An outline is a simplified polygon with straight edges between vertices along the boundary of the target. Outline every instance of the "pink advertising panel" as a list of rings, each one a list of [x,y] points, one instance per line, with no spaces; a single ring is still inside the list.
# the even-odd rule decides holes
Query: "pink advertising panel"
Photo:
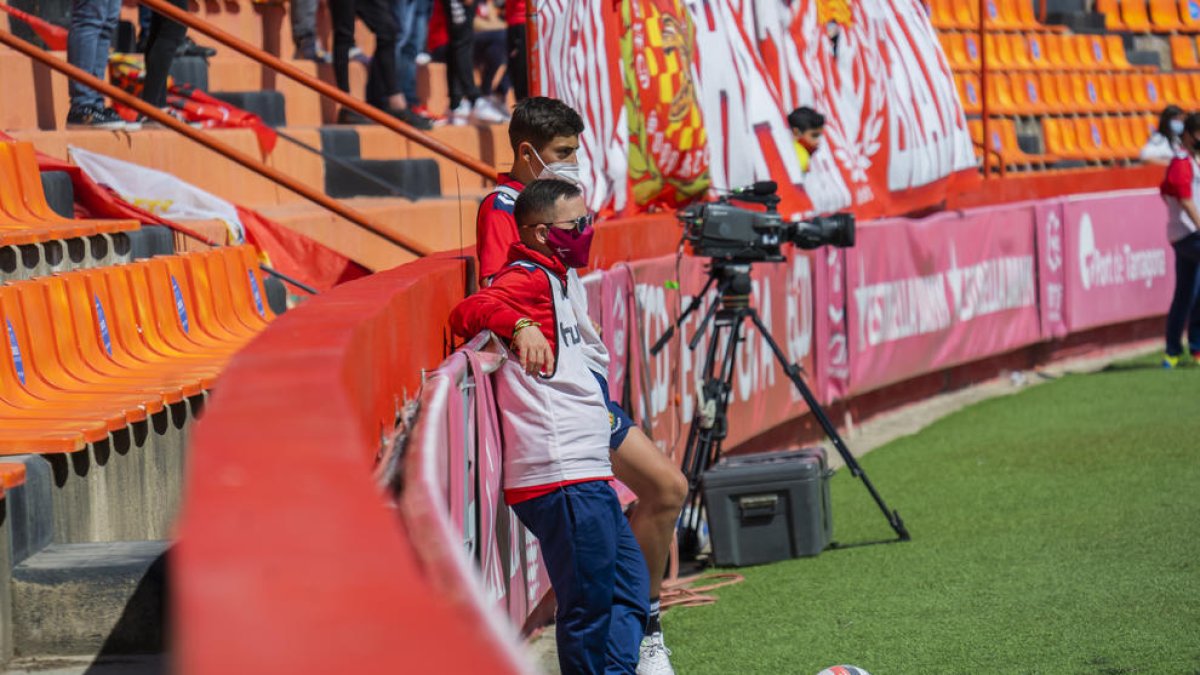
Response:
[[[847,311],[851,393],[862,393],[923,374],[1025,346],[1040,339],[1034,236],[1034,210],[1028,206],[976,210],[965,214],[947,214],[921,220],[893,219],[859,227],[857,245],[846,255]]]
[[[1166,313],[1172,295],[1174,255],[1166,237],[1166,207],[1156,192],[1145,190],[1098,196],[1076,198],[1066,201],[1063,207],[1064,233],[1065,317],[1067,325],[1072,332]]]

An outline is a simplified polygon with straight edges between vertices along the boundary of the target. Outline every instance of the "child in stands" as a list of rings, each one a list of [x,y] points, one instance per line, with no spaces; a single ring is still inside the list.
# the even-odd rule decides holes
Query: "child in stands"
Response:
[[[592,234],[591,219],[579,187],[560,180],[537,180],[524,187],[513,208],[520,240],[511,246],[507,263],[495,276],[492,285],[460,302],[449,319],[454,333],[466,339],[487,328],[505,341],[509,357],[494,376],[504,442],[503,481],[506,501],[538,539],[557,600],[557,644],[562,673],[635,673],[648,612],[649,582],[646,563],[612,486],[609,453],[610,424],[607,403],[584,356],[580,327],[568,294],[567,269],[586,262]]]

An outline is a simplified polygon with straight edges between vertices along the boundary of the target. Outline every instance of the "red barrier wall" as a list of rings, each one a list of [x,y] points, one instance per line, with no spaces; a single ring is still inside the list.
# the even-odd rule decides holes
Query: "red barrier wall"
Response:
[[[404,526],[371,478],[382,436],[391,432],[403,394],[416,395],[421,369],[435,367],[447,354],[444,329],[449,308],[465,291],[463,262],[429,258],[334,289],[285,315],[234,359],[222,377],[192,440],[188,483],[172,561],[177,666],[184,673],[260,673],[397,672],[476,673],[518,672],[521,668],[509,642],[490,634],[469,604],[454,604],[433,589],[422,572]]]

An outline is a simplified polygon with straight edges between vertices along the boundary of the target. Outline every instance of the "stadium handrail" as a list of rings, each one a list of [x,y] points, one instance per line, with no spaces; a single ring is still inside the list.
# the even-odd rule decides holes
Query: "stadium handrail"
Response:
[[[287,77],[311,90],[348,108],[379,124],[491,181],[498,181],[498,172],[494,167],[404,123],[387,113],[352,97],[339,89],[252,45],[171,4],[165,0],[137,0],[141,4],[170,19],[196,30],[268,68]]]
[[[229,159],[360,227],[368,230],[419,257],[431,253],[426,246],[401,234],[390,231],[354,209],[236,149],[178,120],[131,94],[47,53],[7,31],[0,30],[0,42],[42,64],[135,110],[150,119]]]

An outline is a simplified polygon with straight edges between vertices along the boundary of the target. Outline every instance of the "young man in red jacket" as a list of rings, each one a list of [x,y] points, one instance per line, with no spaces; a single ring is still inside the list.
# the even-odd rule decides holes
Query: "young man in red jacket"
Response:
[[[585,355],[580,322],[568,296],[567,269],[585,264],[592,235],[591,220],[579,187],[559,180],[533,181],[515,202],[520,241],[511,246],[507,265],[496,274],[492,285],[458,303],[449,318],[453,332],[466,339],[487,328],[504,341],[509,356],[493,376],[504,444],[503,481],[505,498],[523,524],[537,537],[557,599],[556,638],[562,673],[635,673],[649,608],[647,601],[649,581],[645,560],[609,481],[612,477],[608,448],[610,428],[607,402]]]
[[[649,567],[651,613],[642,647],[639,675],[673,675],[668,652],[664,644],[659,617],[659,595],[677,519],[687,494],[687,482],[682,473],[610,398],[605,377],[609,355],[587,319],[586,299],[581,289],[572,296],[584,333],[585,351],[610,406],[613,432],[610,441],[614,474],[639,497],[629,521]],[[525,185],[538,178],[557,178],[579,184],[578,150],[584,125],[580,115],[560,100],[536,96],[517,103],[510,122],[509,135],[514,155],[512,169],[501,177],[499,187],[481,203],[477,218],[477,246],[480,279],[484,284],[506,264],[509,248],[519,238],[513,211],[517,197]],[[581,285],[575,270],[568,270],[568,283]]]

